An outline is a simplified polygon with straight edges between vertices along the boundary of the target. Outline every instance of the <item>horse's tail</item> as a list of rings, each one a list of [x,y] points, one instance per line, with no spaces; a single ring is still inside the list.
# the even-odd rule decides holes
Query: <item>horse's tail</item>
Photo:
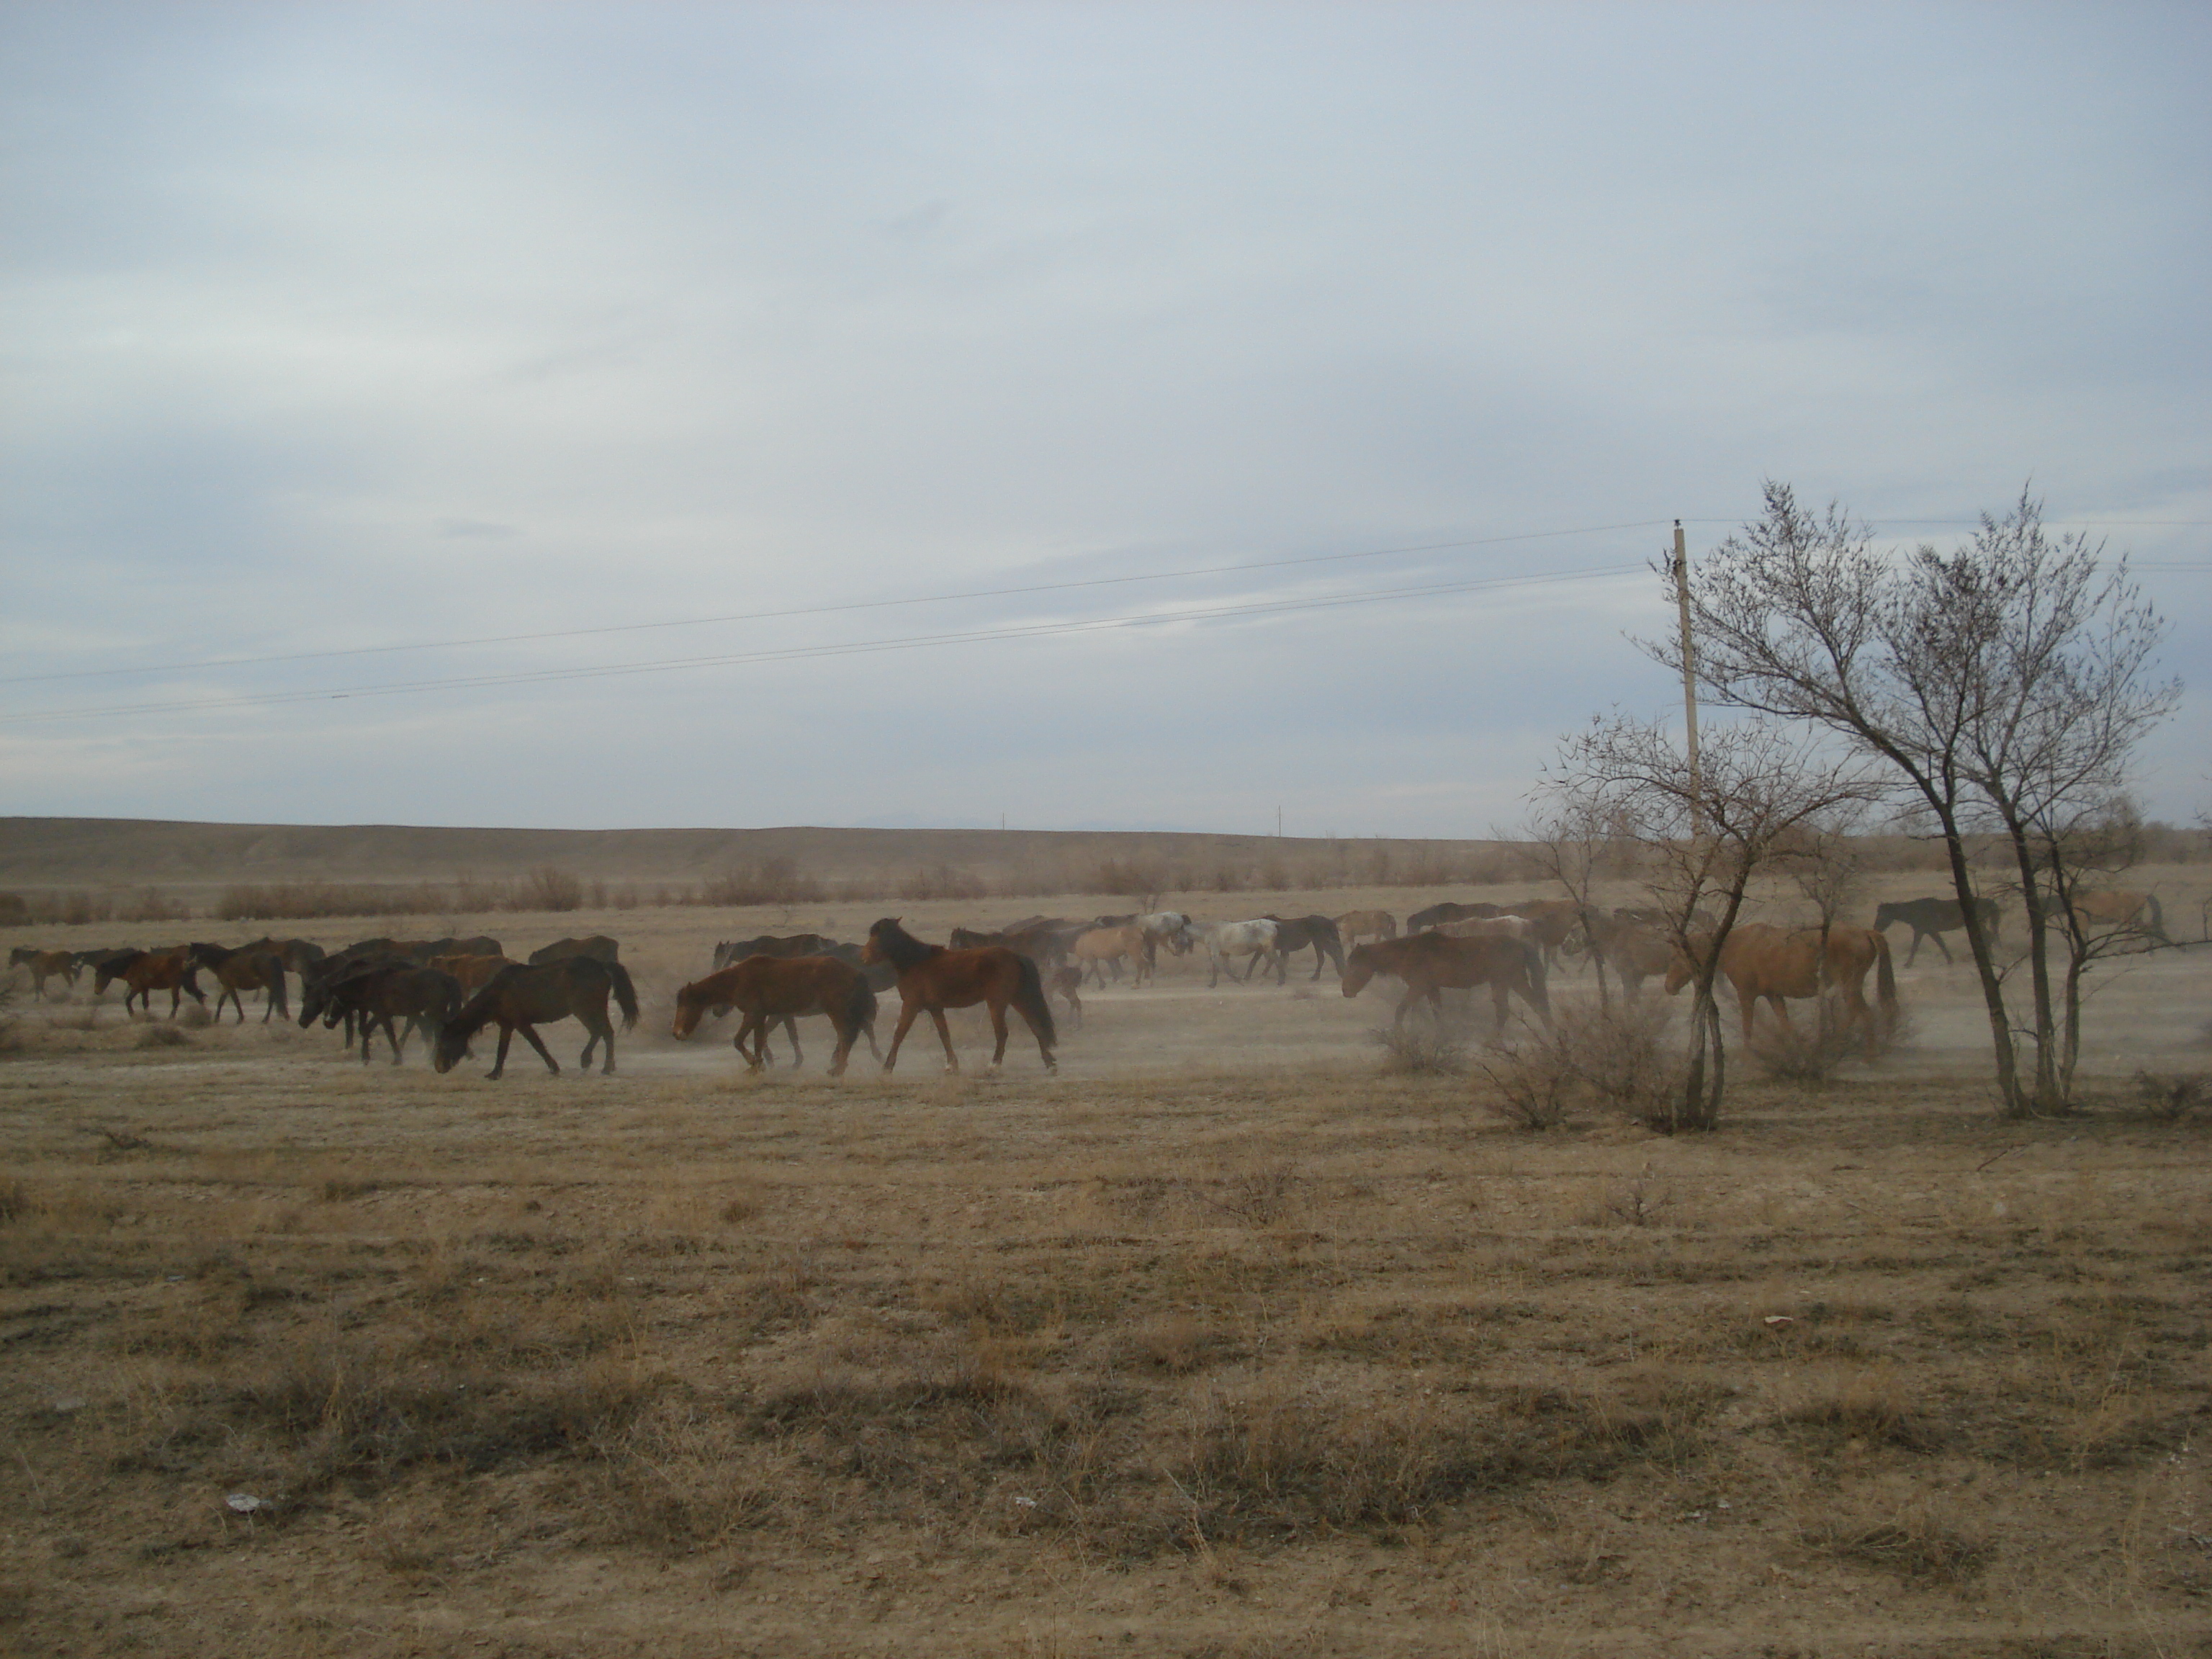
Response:
[[[878,1012],[878,998],[864,975],[855,974],[848,998],[847,1012],[856,1033],[868,1033],[872,1038]]]
[[[1041,972],[1035,960],[1017,952],[1019,975],[1014,1003],[1037,1031],[1046,1047],[1057,1046],[1056,1025],[1043,989]]]
[[[603,963],[612,986],[614,995],[623,1017],[623,1029],[625,1032],[634,1030],[640,1016],[640,1010],[635,986],[626,969],[617,961]]]
[[[1877,994],[1883,1036],[1887,1037],[1894,1034],[1897,1026],[1899,1000],[1891,950],[1886,935],[1877,932],[1871,934],[1875,945]]]
[[[284,967],[281,957],[270,952],[260,958],[268,999],[275,1014],[289,1018]]]
[[[1547,1027],[1553,1023],[1542,947],[1533,940],[1518,941],[1530,992],[1529,1000],[1539,1011]]]

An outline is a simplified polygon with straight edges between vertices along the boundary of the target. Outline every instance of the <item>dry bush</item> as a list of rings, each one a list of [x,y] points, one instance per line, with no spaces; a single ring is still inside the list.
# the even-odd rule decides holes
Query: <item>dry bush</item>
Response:
[[[988,897],[988,884],[973,872],[939,864],[933,868],[918,869],[896,883],[894,896],[905,902],[973,901]],[[846,895],[848,898],[860,899],[880,896],[878,889],[865,891],[854,890]]]
[[[1458,1076],[1468,1071],[1468,1048],[1453,1027],[1418,1020],[1375,1028],[1369,1034],[1369,1040],[1383,1050],[1382,1069],[1387,1074],[1409,1076]]]
[[[140,1030],[135,1040],[136,1047],[147,1049],[188,1046],[191,1040],[188,1033],[175,1024],[149,1024]]]
[[[234,885],[222,889],[212,912],[216,919],[226,921],[301,921],[337,917],[380,917],[449,914],[460,908],[447,890],[428,884],[338,884],[313,880]],[[473,884],[470,890],[481,897],[487,890],[484,884]],[[484,904],[467,908],[472,910],[495,908]]]
[[[803,875],[796,859],[775,855],[705,879],[696,890],[696,902],[702,905],[731,908],[820,902],[824,892],[820,884]]]
[[[1878,1007],[1872,1010],[1876,1036],[1869,1046],[1863,1026],[1849,1020],[1839,998],[1824,995],[1811,1023],[1795,1018],[1785,1027],[1771,1020],[1756,1021],[1747,1053],[1761,1074],[1773,1080],[1803,1085],[1826,1084],[1844,1064],[1878,1060],[1909,1040],[1911,1027],[1903,1011],[1885,1024]]]
[[[0,927],[15,927],[29,925],[33,920],[31,907],[20,894],[0,890]]]
[[[2132,1079],[2138,1099],[2147,1115],[2161,1121],[2176,1121],[2204,1103],[2209,1093],[2212,1095],[2212,1080],[2204,1074],[2167,1074],[2153,1073],[2147,1069],[2137,1069]]]
[[[1780,1422],[1812,1447],[1831,1455],[1854,1441],[1923,1454],[1940,1449],[1945,1440],[1937,1425],[1917,1410],[1901,1376],[1885,1364],[1856,1376],[1841,1388],[1822,1390],[1783,1415]]]
[[[1608,1007],[1581,1006],[1559,1008],[1550,1031],[1525,1030],[1508,1046],[1487,1052],[1474,1064],[1480,1088],[1505,1116],[1528,1129],[1555,1127],[1575,1104],[1582,1103],[1645,1120],[1663,1116],[1679,1094],[1681,1060],[1668,1037],[1669,1018],[1663,1006],[1621,1004]]]
[[[583,881],[575,872],[550,865],[533,869],[524,878],[521,884],[522,895],[528,902],[517,908],[549,912],[568,912],[582,908],[585,894]]]
[[[1102,860],[1092,872],[1082,890],[1130,899],[1142,906],[1150,906],[1161,894],[1172,890],[1170,873],[1164,862],[1133,857],[1128,859],[1111,858]]]

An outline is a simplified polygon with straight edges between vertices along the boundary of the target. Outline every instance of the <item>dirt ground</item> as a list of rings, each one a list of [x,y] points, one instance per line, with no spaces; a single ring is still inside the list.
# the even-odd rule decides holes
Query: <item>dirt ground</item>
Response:
[[[1928,951],[1900,978],[1911,1043],[1822,1085],[1780,1086],[1743,1066],[1718,1131],[1670,1139],[1589,1109],[1540,1134],[1507,1123],[1468,1076],[1390,1073],[1375,1041],[1392,988],[1347,1002],[1334,975],[1208,989],[1202,963],[1168,962],[1155,988],[1091,993],[1049,1079],[1018,1024],[1002,1074],[944,1077],[925,1023],[888,1079],[863,1057],[842,1085],[823,1079],[827,1024],[808,1023],[808,1068],[748,1079],[714,1027],[684,1045],[665,1035],[674,988],[705,970],[714,939],[802,927],[854,938],[885,910],[927,938],[1022,902],[740,913],[665,910],[425,920],[529,947],[565,933],[616,933],[647,1009],[611,1078],[576,1073],[574,1026],[550,1029],[559,1078],[519,1046],[505,1080],[359,1061],[319,1030],[125,1021],[116,1002],[20,1000],[0,1083],[0,1651],[64,1654],[2170,1655],[2212,1652],[2212,1109],[2167,1118],[2141,1103],[2132,1074],[2204,1072],[2212,950],[2159,951],[2101,971],[2090,1018],[2088,1110],[2031,1124],[1995,1119],[1972,975]],[[1362,891],[1188,900],[1212,916],[1417,905],[1440,894]],[[2189,869],[2159,872],[2170,924],[2193,935],[2201,895]],[[114,927],[8,934],[9,945],[122,943]],[[971,1018],[955,1029],[975,1069],[988,1035]],[[1586,969],[1555,982],[1567,1006],[1593,995]],[[386,924],[305,930],[337,943]]]

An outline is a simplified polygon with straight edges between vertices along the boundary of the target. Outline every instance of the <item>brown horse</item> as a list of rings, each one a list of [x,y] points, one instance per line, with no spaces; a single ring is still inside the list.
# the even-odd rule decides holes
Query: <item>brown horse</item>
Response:
[[[528,965],[539,966],[562,960],[583,957],[610,964],[618,962],[619,945],[610,936],[594,935],[559,940],[532,953],[528,959]]]
[[[1104,964],[1110,960],[1130,967],[1133,986],[1143,984],[1153,975],[1154,961],[1145,931],[1139,926],[1129,925],[1088,929],[1076,939],[1069,952],[1073,965],[1095,975],[1100,989],[1105,988]]]
[[[437,1036],[432,1053],[436,1071],[445,1073],[469,1054],[469,1039],[489,1024],[497,1024],[501,1030],[491,1079],[501,1078],[514,1033],[519,1030],[556,1076],[561,1069],[533,1029],[536,1025],[575,1017],[590,1034],[578,1065],[587,1070],[594,1048],[604,1040],[603,1075],[615,1071],[614,1030],[606,1012],[611,996],[622,1009],[624,1031],[634,1030],[639,1013],[635,987],[622,965],[579,955],[545,963],[507,966],[464,1005]]]
[[[903,1040],[917,1017],[925,1011],[932,1017],[945,1054],[948,1072],[960,1069],[944,1010],[987,1003],[995,1039],[992,1070],[1002,1065],[1008,1034],[1005,1012],[1010,1004],[1019,1012],[1037,1042],[1046,1071],[1057,1072],[1053,1049],[1057,1036],[1036,961],[1003,945],[955,951],[919,941],[905,932],[897,918],[882,918],[872,926],[863,951],[864,960],[888,963],[896,969],[902,1008],[883,1070],[892,1071]]]
[[[1583,919],[1594,957],[1618,975],[1631,1002],[1638,1000],[1644,979],[1666,975],[1675,954],[1671,943],[1658,929],[1617,913],[1609,916],[1593,908]]]
[[[1463,903],[1446,901],[1413,913],[1407,920],[1404,931],[1409,935],[1435,927],[1443,922],[1496,916],[1504,913],[1498,905],[1480,902]]]
[[[1829,929],[1824,961],[1819,929],[1790,930],[1758,922],[1733,927],[1720,947],[1719,966],[1738,994],[1744,1041],[1751,1041],[1757,1001],[1767,1000],[1786,1030],[1794,1029],[1784,1000],[1816,998],[1826,986],[1833,985],[1841,992],[1846,1008],[1845,1030],[1863,1024],[1869,1054],[1874,1053],[1882,1034],[1894,1026],[1898,1004],[1895,978],[1887,935],[1869,929],[1840,927]],[[1696,975],[1692,956],[1678,947],[1674,950],[1665,983],[1668,995],[1675,994]],[[1881,1020],[1878,1026],[1863,993],[1868,969],[1875,968]],[[1700,956],[1710,948],[1710,935],[1693,942]]]
[[[1401,939],[1359,945],[1350,952],[1340,989],[1346,999],[1357,996],[1377,973],[1395,976],[1407,987],[1396,1011],[1394,1027],[1401,1027],[1408,1010],[1425,999],[1438,1023],[1442,1018],[1441,990],[1488,986],[1492,991],[1497,1026],[1502,1031],[1507,1018],[1509,993],[1518,994],[1549,1028],[1552,1021],[1540,951],[1534,943],[1497,936],[1460,939],[1427,931]]]
[[[58,975],[71,988],[78,981],[79,968],[74,953],[65,951],[42,951],[35,949],[18,947],[10,951],[9,966],[25,965],[31,975],[36,1000],[44,1000],[44,984],[49,977]]]
[[[150,995],[155,990],[167,989],[172,993],[172,1018],[176,1018],[183,994],[189,994],[203,1007],[206,1000],[196,982],[196,965],[185,947],[179,946],[159,951],[131,951],[106,958],[96,968],[94,994],[104,993],[109,984],[119,979],[126,984],[125,1012],[129,1016],[134,999],[141,1001],[143,1010],[150,1018]]]
[[[281,1012],[289,1018],[283,961],[275,951],[248,945],[233,949],[196,941],[188,948],[194,961],[214,975],[220,989],[214,1016],[219,1020],[221,1010],[227,1001],[235,1006],[239,1024],[243,1024],[242,993],[249,990],[265,993],[264,1024]]]
[[[1398,922],[1389,912],[1379,910],[1361,910],[1344,914],[1335,918],[1340,939],[1345,945],[1349,946],[1370,937],[1384,939],[1396,939],[1399,933]]]
[[[438,956],[429,959],[428,967],[453,977],[465,993],[471,994],[482,988],[503,968],[514,964],[504,955],[465,953]]]
[[[1508,914],[1522,917],[1532,924],[1534,939],[1543,951],[1547,969],[1556,964],[1558,955],[1582,919],[1580,905],[1570,899],[1529,900],[1508,908]]]
[[[1066,1002],[1077,1025],[1080,1027],[1084,1022],[1084,1011],[1080,995],[1084,970],[1079,967],[1062,966],[1054,970],[1048,983],[1049,991]]]
[[[745,1016],[732,1042],[751,1071],[770,1063],[767,1036],[771,1025],[781,1021],[793,1048],[793,1069],[804,1065],[795,1023],[799,1018],[819,1015],[829,1017],[838,1038],[828,1073],[833,1078],[843,1075],[853,1045],[865,1032],[872,1046],[877,1000],[862,971],[833,957],[817,955],[786,958],[760,955],[746,957],[680,989],[671,1034],[678,1040],[689,1038],[709,1009],[735,1007]],[[755,1040],[750,1052],[746,1045],[749,1036]]]

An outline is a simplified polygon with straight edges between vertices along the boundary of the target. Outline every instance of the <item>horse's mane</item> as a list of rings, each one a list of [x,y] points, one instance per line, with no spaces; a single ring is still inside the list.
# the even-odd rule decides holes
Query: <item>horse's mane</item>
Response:
[[[902,971],[942,951],[944,947],[927,944],[915,939],[903,929],[899,918],[886,917],[879,920],[870,927],[869,935],[884,957],[896,968]]]

